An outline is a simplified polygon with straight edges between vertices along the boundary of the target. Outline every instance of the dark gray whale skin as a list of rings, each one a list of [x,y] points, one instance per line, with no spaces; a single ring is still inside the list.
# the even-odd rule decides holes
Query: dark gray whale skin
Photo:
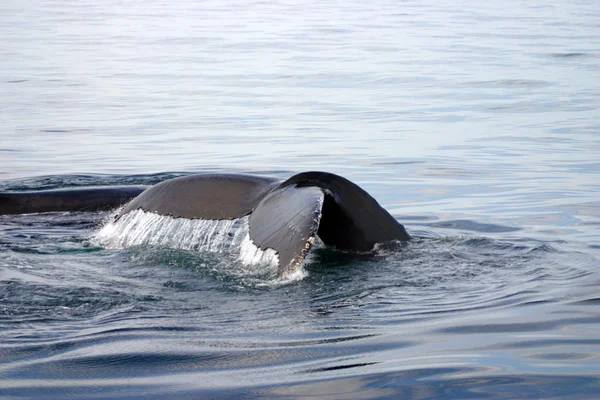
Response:
[[[282,183],[280,187],[295,186],[299,188],[306,187],[319,187],[325,195],[318,235],[324,244],[344,250],[357,251],[371,251],[375,244],[395,240],[406,241],[411,238],[403,226],[384,209],[368,193],[352,182],[340,176],[324,172],[306,172],[295,175]]]
[[[148,186],[122,186],[118,187],[100,187],[70,188],[39,191],[17,192],[0,192],[0,215],[39,213],[61,211],[78,211],[85,212],[109,210],[116,208],[136,197],[145,190]]]
[[[305,172],[293,176],[282,182],[271,178],[230,174],[209,174],[185,176],[167,180],[148,188],[139,186],[67,189],[33,192],[0,192],[0,214],[36,213],[54,211],[93,211],[113,209],[125,204],[116,217],[116,221],[135,209],[175,218],[221,220],[248,217],[249,237],[256,246],[262,250],[273,249],[278,253],[280,272],[290,271],[300,264],[312,246],[317,234],[324,244],[346,251],[370,252],[377,243],[392,241],[406,241],[411,238],[403,226],[383,208],[364,190],[352,182],[340,176],[325,172]]]

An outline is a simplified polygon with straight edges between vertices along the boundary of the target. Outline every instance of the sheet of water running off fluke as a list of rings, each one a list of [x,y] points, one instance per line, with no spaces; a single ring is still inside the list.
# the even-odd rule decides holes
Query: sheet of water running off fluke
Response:
[[[137,246],[143,246],[162,247],[202,253],[217,253],[221,263],[231,263],[231,273],[242,276],[249,276],[256,275],[268,280],[272,279],[274,283],[286,283],[291,280],[301,279],[306,273],[302,267],[282,276],[278,276],[278,255],[271,249],[261,250],[250,240],[248,230],[248,217],[230,220],[209,220],[174,218],[137,210],[127,214],[117,221],[110,221],[91,237],[91,243],[111,249],[124,249]]]

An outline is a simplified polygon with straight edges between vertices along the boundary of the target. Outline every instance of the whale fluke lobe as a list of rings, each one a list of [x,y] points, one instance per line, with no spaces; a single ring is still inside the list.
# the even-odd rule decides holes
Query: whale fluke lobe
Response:
[[[403,226],[384,209],[378,203],[374,198],[356,184],[340,176],[324,172],[305,172],[293,176],[281,184],[281,186],[294,185],[298,187],[308,187],[313,186],[321,188],[325,194],[321,220],[318,235],[324,244],[343,250],[363,252],[372,250],[375,244],[395,240],[406,241],[411,238]]]
[[[70,189],[36,192],[12,192],[0,193],[0,215],[9,214],[60,211],[94,211],[115,208],[129,201],[120,211],[116,219],[136,210],[140,210],[174,218],[214,220],[231,220],[248,217],[248,237],[256,247],[264,251],[271,249],[277,253],[280,273],[291,271],[300,264],[312,246],[317,235],[325,245],[348,251],[368,252],[378,243],[395,240],[406,241],[411,238],[402,225],[385,210],[368,193],[352,182],[340,176],[324,172],[305,172],[293,176],[283,182],[270,178],[243,175],[223,174],[192,175],[171,179],[149,187],[129,187]]]
[[[201,175],[190,175],[167,180],[155,185],[126,205],[117,217],[137,209],[178,218],[219,220],[240,218],[251,213],[253,209],[268,192],[279,182],[275,179],[243,175],[215,174],[205,174]]]
[[[314,243],[321,217],[324,194],[319,187],[303,187],[287,186],[277,188],[263,199],[249,216],[249,237],[256,246],[264,250],[270,248],[274,249],[279,257],[279,266],[280,272],[293,270],[304,258]]]

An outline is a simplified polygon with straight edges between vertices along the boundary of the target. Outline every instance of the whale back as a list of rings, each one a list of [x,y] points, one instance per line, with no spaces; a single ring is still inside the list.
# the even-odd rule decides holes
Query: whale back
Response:
[[[148,187],[142,186],[125,186],[121,187],[102,187],[68,188],[39,191],[9,192],[0,192],[0,215],[37,213],[63,211],[76,211],[83,212],[108,210],[116,208],[136,197]]]

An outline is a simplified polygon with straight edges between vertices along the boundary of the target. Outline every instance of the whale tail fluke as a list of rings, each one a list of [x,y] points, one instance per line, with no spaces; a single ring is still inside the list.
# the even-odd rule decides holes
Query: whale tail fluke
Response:
[[[249,239],[261,250],[274,249],[279,256],[279,273],[292,270],[304,259],[318,235],[324,244],[343,250],[361,252],[371,251],[376,243],[398,240],[405,241],[411,239],[404,227],[383,208],[368,193],[352,182],[340,176],[323,172],[306,172],[295,175],[283,182],[270,178],[241,175],[214,174],[185,176],[164,181],[149,188],[139,187],[64,189],[38,192],[0,193],[0,214],[33,213],[55,211],[94,211],[115,208],[129,201],[120,211],[116,219],[132,211],[139,210],[176,218],[218,220],[229,220],[248,217]]]

